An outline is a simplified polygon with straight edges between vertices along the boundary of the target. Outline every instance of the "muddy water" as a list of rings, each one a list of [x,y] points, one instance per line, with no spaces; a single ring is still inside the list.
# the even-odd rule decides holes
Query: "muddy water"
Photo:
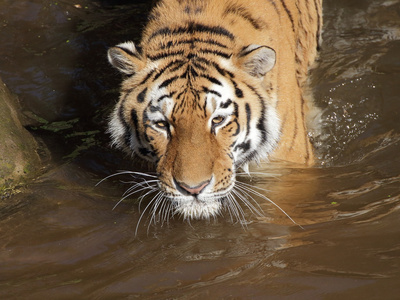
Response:
[[[149,3],[137,1],[132,5],[125,1],[5,1],[0,2],[0,75],[23,102],[25,113],[32,118],[26,125],[50,148],[52,155],[43,174],[11,198],[2,200],[0,215],[0,295],[2,299],[41,299],[46,296],[56,299],[118,299],[142,297],[152,299],[397,299],[400,293],[400,157],[400,1],[345,0],[325,0],[325,29],[320,61],[311,78],[317,104],[323,109],[324,131],[315,141],[322,162],[317,168],[307,169],[261,165],[250,178],[244,175],[240,180],[274,201],[292,217],[299,226],[293,223],[277,208],[259,197],[255,197],[264,210],[264,217],[255,217],[244,207],[247,225],[231,222],[229,214],[212,221],[184,222],[177,218],[163,224],[151,224],[146,213],[140,221],[141,212],[134,196],[113,208],[130,184],[122,182],[136,180],[128,176],[113,179],[96,186],[100,179],[121,169],[139,169],[144,167],[127,162],[122,155],[107,148],[107,136],[103,134],[105,116],[117,95],[119,76],[106,65],[105,51],[108,46],[127,39],[138,39]]]

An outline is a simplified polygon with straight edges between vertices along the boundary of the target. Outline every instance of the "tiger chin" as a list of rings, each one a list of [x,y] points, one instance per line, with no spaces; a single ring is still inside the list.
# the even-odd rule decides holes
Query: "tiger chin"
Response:
[[[161,0],[153,9],[139,45],[127,41],[109,49],[108,61],[125,76],[120,91],[120,98],[110,118],[109,127],[113,145],[128,153],[154,163],[156,168],[158,191],[155,197],[168,202],[174,213],[180,214],[186,219],[209,218],[218,215],[225,204],[233,199],[235,192],[236,172],[252,161],[271,158],[309,165],[313,163],[313,150],[307,135],[306,116],[311,104],[306,100],[303,90],[306,83],[308,69],[314,60],[321,31],[321,0],[286,1],[246,0]]]

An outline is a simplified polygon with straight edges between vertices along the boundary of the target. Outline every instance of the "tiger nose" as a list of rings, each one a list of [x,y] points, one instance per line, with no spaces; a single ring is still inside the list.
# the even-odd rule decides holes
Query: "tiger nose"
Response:
[[[196,195],[200,194],[203,190],[210,182],[210,180],[205,181],[201,183],[196,186],[191,186],[183,182],[180,182],[175,180],[175,184],[180,188],[187,192],[191,195]]]

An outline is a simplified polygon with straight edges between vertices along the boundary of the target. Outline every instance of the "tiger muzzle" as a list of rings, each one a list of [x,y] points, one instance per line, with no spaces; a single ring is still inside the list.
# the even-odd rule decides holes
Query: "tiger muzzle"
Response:
[[[190,195],[195,196],[199,195],[210,183],[211,180],[208,180],[203,182],[196,186],[191,186],[183,182],[179,182],[175,179],[174,178],[174,182],[177,188],[182,194],[186,194]]]

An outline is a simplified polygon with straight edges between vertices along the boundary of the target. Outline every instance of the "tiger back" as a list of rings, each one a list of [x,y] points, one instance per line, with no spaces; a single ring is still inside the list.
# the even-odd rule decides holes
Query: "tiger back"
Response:
[[[240,0],[162,0],[153,8],[139,46],[127,41],[110,49],[108,55],[110,63],[125,75],[121,88],[120,99],[111,117],[109,129],[113,144],[131,154],[135,154],[156,164],[160,197],[169,202],[174,211],[182,214],[184,218],[208,218],[219,213],[222,207],[231,201],[235,192],[235,176],[238,169],[251,161],[269,158],[310,165],[314,162],[313,150],[307,134],[306,117],[311,105],[304,93],[308,69],[315,59],[321,31],[321,0],[256,0],[252,1]]]

